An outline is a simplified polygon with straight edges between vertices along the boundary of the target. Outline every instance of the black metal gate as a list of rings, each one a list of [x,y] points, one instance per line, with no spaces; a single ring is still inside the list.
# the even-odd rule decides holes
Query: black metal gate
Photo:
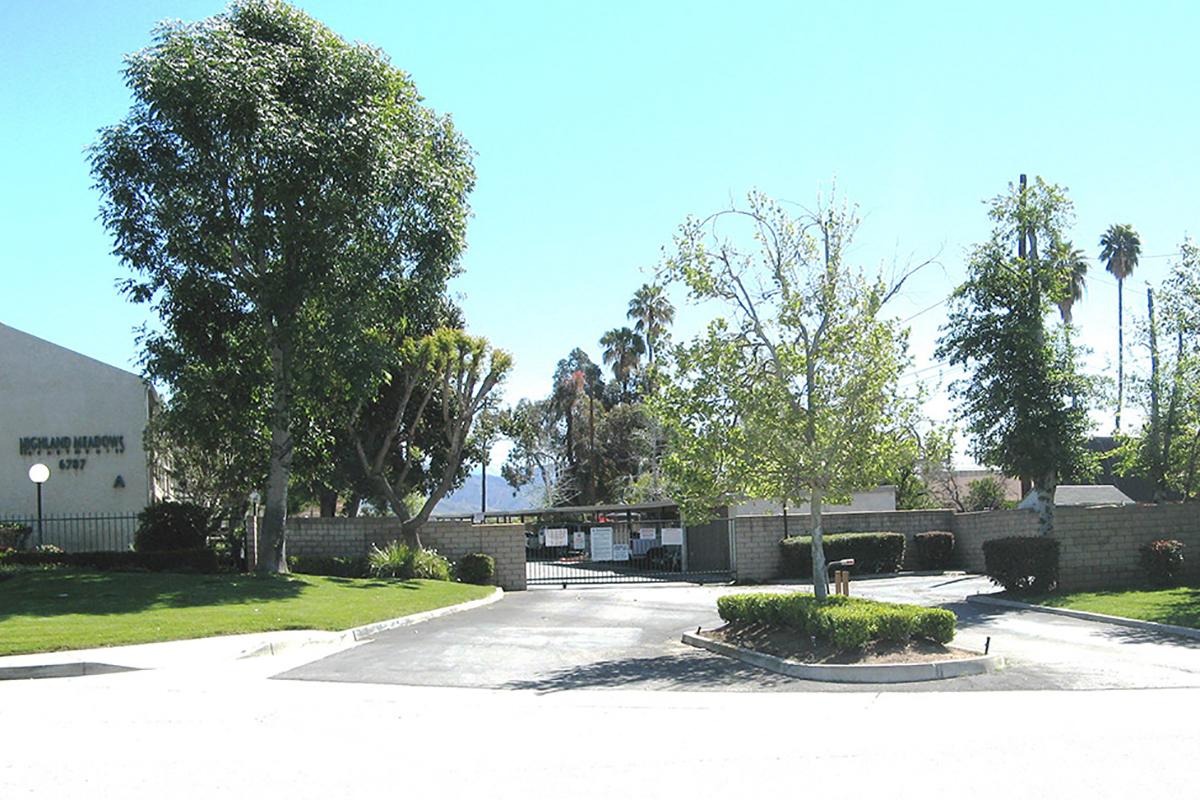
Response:
[[[677,520],[542,522],[529,525],[526,531],[526,568],[528,585],[543,585],[648,583],[671,581],[705,582],[730,580],[731,576],[730,555],[730,527],[727,520],[717,520],[702,526],[685,527]]]

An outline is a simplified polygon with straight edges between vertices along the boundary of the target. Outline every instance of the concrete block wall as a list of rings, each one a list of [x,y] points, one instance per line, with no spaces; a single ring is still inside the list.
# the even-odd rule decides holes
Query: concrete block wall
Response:
[[[1038,534],[1038,520],[1036,512],[1029,510],[1015,510],[1006,510],[953,514],[953,526],[950,530],[955,534],[955,564],[960,568],[974,572],[982,572],[984,568],[983,543],[991,539],[1013,536],[1033,536]]]
[[[496,563],[496,583],[507,591],[526,590],[525,543],[524,526],[520,524],[495,524],[475,525],[469,521],[447,520],[431,520],[422,527],[420,534],[423,545],[454,561],[469,553],[480,552],[493,556]],[[347,557],[365,556],[373,545],[382,546],[401,537],[400,526],[393,517],[364,517],[352,518],[336,517],[332,518],[290,518],[287,523],[287,554],[295,556]]]
[[[1136,582],[1144,578],[1139,563],[1139,546],[1156,539],[1175,538],[1185,543],[1185,576],[1200,577],[1200,505],[1172,504],[1163,506],[1063,507],[1056,509],[1055,538],[1060,541],[1060,587],[1067,591],[1115,586]],[[1009,510],[958,514],[948,510],[826,514],[823,519],[825,532],[889,531],[907,534],[909,545],[906,567],[913,567],[912,534],[936,530],[951,531],[955,536],[955,559],[957,567],[978,573],[984,570],[983,545],[987,540],[1012,536],[1034,536],[1038,534],[1037,514],[1028,510]],[[762,581],[780,577],[782,567],[779,542],[783,535],[783,516],[753,516],[734,518],[735,577],[740,580]],[[807,518],[789,516],[788,532],[791,536],[808,534]]]
[[[783,516],[737,516],[734,521],[735,575],[740,580],[767,580],[779,577],[782,565],[779,542],[784,536]],[[824,514],[822,520],[824,533],[871,532],[882,531],[904,533],[907,540],[906,567],[914,567],[912,537],[916,533],[931,531],[953,531],[955,514],[950,510],[932,510],[873,512],[839,512]],[[808,515],[789,515],[787,531],[790,536],[807,535],[810,531]]]
[[[1138,582],[1144,577],[1139,561],[1139,547],[1156,539],[1177,539],[1185,544],[1184,575],[1193,579],[1200,576],[1200,507],[1194,504],[1169,504],[1161,506],[1136,506],[1056,509],[1054,538],[1060,541],[1060,588],[1070,591],[1109,587]]]

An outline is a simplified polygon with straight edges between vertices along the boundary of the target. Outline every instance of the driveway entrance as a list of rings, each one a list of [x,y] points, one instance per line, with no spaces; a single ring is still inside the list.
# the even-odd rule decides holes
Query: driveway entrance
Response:
[[[498,604],[382,633],[373,641],[277,676],[289,679],[554,691],[579,688],[635,688],[714,691],[930,691],[1200,687],[1200,642],[1034,612],[981,608],[962,602],[967,595],[994,590],[985,579],[974,576],[925,576],[856,581],[852,592],[873,598],[945,606],[959,613],[959,643],[978,648],[991,636],[991,652],[1006,656],[1009,667],[997,674],[892,686],[824,684],[791,679],[683,645],[679,638],[684,631],[719,626],[715,599],[723,594],[751,591],[790,591],[804,586],[733,587],[668,584],[621,587],[541,588],[508,595]]]

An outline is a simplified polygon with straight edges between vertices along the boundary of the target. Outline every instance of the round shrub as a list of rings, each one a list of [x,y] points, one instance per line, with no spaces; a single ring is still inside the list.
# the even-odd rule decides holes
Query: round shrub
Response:
[[[492,585],[495,575],[495,561],[492,556],[482,553],[470,553],[460,559],[457,566],[457,572],[458,580],[464,583],[480,585]]]
[[[881,641],[891,643],[902,643],[907,642],[912,638],[917,626],[917,616],[908,609],[894,609],[882,608],[877,611],[875,618],[875,638]]]
[[[1182,541],[1165,539],[1153,541],[1144,545],[1140,549],[1140,563],[1148,578],[1153,583],[1161,585],[1169,584],[1182,572],[1184,560],[1184,545]]]
[[[946,644],[954,638],[957,618],[953,612],[943,609],[922,608],[916,615],[913,635],[941,644]]]
[[[906,538],[903,534],[890,532],[865,532],[857,533],[825,534],[822,538],[826,561],[831,562],[853,557],[855,564],[849,571],[857,575],[898,573],[904,560]],[[780,543],[784,574],[791,577],[810,577],[812,573],[811,536],[798,536],[783,539]]]
[[[918,568],[924,570],[942,570],[948,568],[952,563],[955,539],[953,533],[941,531],[933,531],[915,534],[913,538],[913,542],[917,560]]]
[[[138,525],[134,539],[134,549],[140,552],[196,550],[204,548],[210,530],[209,513],[204,507],[191,503],[167,501],[151,504],[138,514]]]
[[[1018,536],[995,539],[983,543],[985,573],[992,582],[1003,587],[1006,591],[1017,593],[1033,591],[1039,593],[1052,591],[1057,586],[1059,569],[1059,541],[1042,536],[1024,537]]]

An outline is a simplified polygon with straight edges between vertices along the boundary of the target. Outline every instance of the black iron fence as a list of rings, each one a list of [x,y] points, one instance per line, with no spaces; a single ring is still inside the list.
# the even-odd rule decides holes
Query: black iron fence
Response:
[[[37,516],[0,516],[0,523],[13,523],[27,527],[31,530],[23,545],[27,549],[43,544],[57,546],[68,552],[107,551],[124,551],[132,548],[138,523],[136,513],[118,514],[93,513],[85,514],[43,516],[40,526]]]
[[[526,564],[527,582],[532,585],[603,583],[644,583],[668,581],[708,581],[727,580],[730,574],[728,521],[696,528],[685,528],[676,520],[635,520],[631,521],[543,523],[529,526],[526,532]]]

